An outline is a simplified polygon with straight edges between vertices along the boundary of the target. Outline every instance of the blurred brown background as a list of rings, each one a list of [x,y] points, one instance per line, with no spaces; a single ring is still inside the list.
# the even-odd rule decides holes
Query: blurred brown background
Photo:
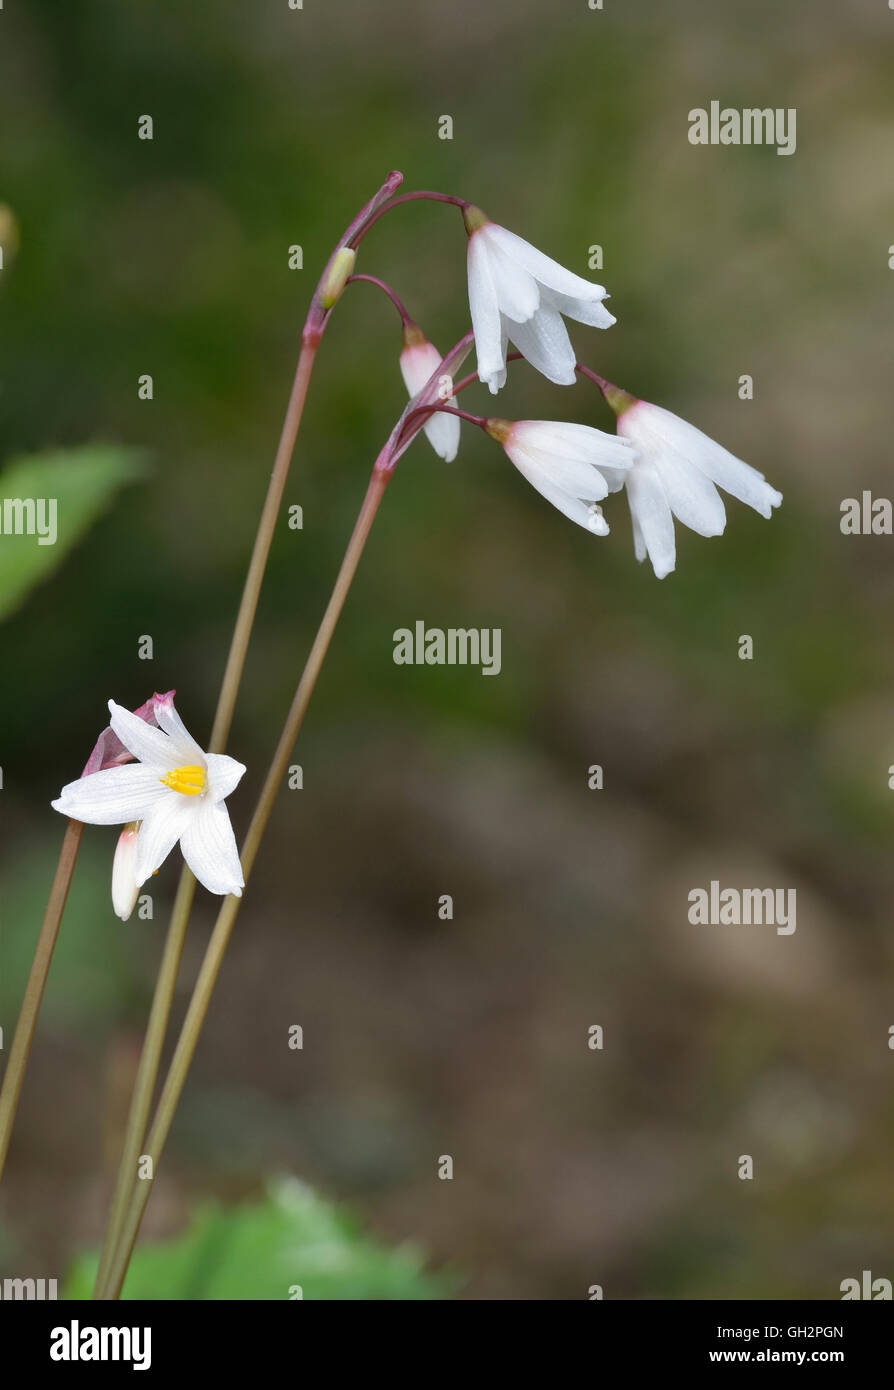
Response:
[[[662,583],[634,561],[624,498],[606,505],[613,535],[598,542],[551,510],[475,430],[449,467],[418,441],[389,489],[297,750],[306,788],[283,792],[249,891],[147,1217],[146,1235],[176,1233],[197,1196],[250,1197],[272,1172],[290,1171],[349,1206],[388,1245],[411,1240],[471,1298],[581,1298],[597,1282],[609,1298],[835,1298],[846,1276],[894,1276],[891,1083],[894,700],[894,538],[840,535],[842,497],[891,494],[892,25],[882,1],[728,4],[444,3],[182,7],[169,0],[64,7],[47,1],[3,14],[0,195],[19,219],[20,249],[0,279],[0,377],[5,455],[102,439],[146,449],[148,476],[122,493],[57,574],[3,624],[0,1017],[7,1048],[63,827],[47,803],[86,761],[110,696],[131,706],[174,685],[188,727],[205,739],[312,286],[335,238],[393,166],[414,186],[459,193],[584,276],[589,245],[600,242],[617,326],[608,333],[571,326],[579,354],[612,380],[683,415],[764,471],[786,500],[770,524],[731,501],[726,536],[710,542],[678,529],[678,571]],[[2,1264],[22,1273],[53,1274],[100,1238],[118,1134],[176,878],[174,857],[154,881],[155,921],[118,923],[107,899],[114,830],[87,830],[0,1199]],[[378,449],[402,404],[396,315],[366,286],[339,305],[321,350],[286,500],[304,506],[304,531],[278,533],[229,747],[250,769],[230,809],[243,830]],[[386,277],[442,349],[465,332],[464,235],[455,210],[417,203],[388,217],[363,244],[359,269]],[[393,665],[392,631],[415,622],[503,629],[503,673]],[[797,889],[798,932],[690,926],[686,893],[709,882]],[[710,104],[797,108],[797,152],[688,144],[688,111]],[[522,364],[498,402],[500,414],[611,423],[594,390],[553,388]],[[200,893],[177,1009],[200,961],[215,904]],[[605,790],[587,790],[589,764],[605,766]],[[437,1156],[454,1156],[454,1182],[437,1180]],[[755,1156],[755,1181],[736,1178],[741,1153]],[[154,374],[153,403],[136,399],[142,372]],[[154,635],[155,660],[137,660],[139,635]],[[135,138],[141,113],[156,121],[152,143]],[[754,661],[737,659],[739,634],[754,636]],[[740,374],[754,375],[754,401],[738,400]],[[290,244],[303,245],[305,270],[288,270]],[[286,1046],[291,1023],[304,1026],[304,1051]],[[475,388],[463,404],[487,412],[493,401]],[[592,1023],[605,1027],[604,1051],[587,1048]],[[436,138],[441,114],[454,116],[454,140]],[[442,893],[456,900],[452,923],[436,915]]]

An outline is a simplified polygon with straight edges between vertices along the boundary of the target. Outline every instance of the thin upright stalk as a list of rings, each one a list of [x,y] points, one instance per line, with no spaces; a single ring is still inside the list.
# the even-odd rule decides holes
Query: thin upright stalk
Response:
[[[307,337],[303,341],[265,501],[258,527],[223,679],[209,745],[210,753],[222,752],[226,745],[260,593],[284,493],[314,363],[320,339],[318,334]]]
[[[151,1160],[152,1177],[137,1183],[101,1296],[105,1300],[119,1297],[160,1158],[199,1038],[223,958],[242,900],[229,895],[223,902],[211,936],[163,1088],[144,1152]],[[289,764],[289,760],[306,711],[391,472],[376,465],[371,478],[326,609],[297,688],[241,851],[243,875],[247,884],[266,824]]]
[[[0,1092],[0,1178],[3,1172],[31,1045],[56,941],[82,837],[83,825],[80,821],[68,820],[55,873],[19,1015]]]
[[[182,869],[164,947],[127,1120],[124,1143],[93,1295],[100,1296],[113,1250],[119,1238],[129,1198],[137,1177],[137,1169],[149,1115],[197,881],[185,863]],[[226,745],[263,579],[276,527],[320,336],[316,334],[303,341],[233,633],[208,750],[219,753]]]
[[[399,186],[403,175],[393,170],[379,190],[350,223],[333,252],[314,293],[302,334],[302,346],[241,598],[208,747],[211,753],[221,753],[226,746],[259,598],[317,351],[332,307],[321,292],[338,251],[363,229]],[[196,882],[188,867],[184,864],[177,889],[127,1121],[125,1138],[93,1295],[101,1298],[112,1252],[120,1238],[123,1220],[137,1176],[137,1169],[158,1074]]]
[[[124,1140],[93,1296],[98,1297],[106,1278],[114,1246],[120,1236],[129,1197],[134,1182],[147,1124],[178,974],[189,916],[195,892],[196,880],[185,864],[180,876],[157,978],[143,1045],[129,1108]]]

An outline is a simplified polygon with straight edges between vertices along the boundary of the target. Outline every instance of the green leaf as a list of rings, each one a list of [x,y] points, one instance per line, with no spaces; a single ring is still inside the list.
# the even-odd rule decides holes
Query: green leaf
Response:
[[[137,1246],[122,1295],[127,1299],[216,1300],[287,1300],[296,1298],[334,1300],[428,1300],[450,1297],[455,1280],[425,1272],[419,1252],[408,1247],[391,1250],[360,1232],[349,1217],[294,1178],[280,1178],[270,1183],[265,1200],[225,1209],[214,1203],[196,1210],[185,1233],[173,1240]],[[98,1261],[95,1254],[78,1258],[66,1282],[63,1299],[90,1299]]]
[[[0,620],[19,607],[33,587],[53,573],[123,485],[144,476],[145,466],[138,451],[114,446],[90,445],[16,458],[0,474]]]
[[[145,1007],[145,975],[151,968],[146,955],[152,951],[152,939],[136,913],[126,925],[114,915],[110,892],[112,862],[120,827],[88,827],[83,838],[43,1000],[39,1030],[73,1030],[82,1041],[92,1038],[107,1040],[108,1031],[127,1015],[128,1007]],[[46,808],[47,836],[32,849],[18,844],[7,849],[0,864],[0,961],[0,1017],[11,1022],[18,1015],[66,824],[65,818]]]

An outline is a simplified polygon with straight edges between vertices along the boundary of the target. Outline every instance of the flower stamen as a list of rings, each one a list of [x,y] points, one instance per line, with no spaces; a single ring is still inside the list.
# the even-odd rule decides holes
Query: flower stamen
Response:
[[[204,769],[196,765],[186,765],[169,771],[160,781],[175,792],[188,796],[196,796],[204,791],[206,778]]]

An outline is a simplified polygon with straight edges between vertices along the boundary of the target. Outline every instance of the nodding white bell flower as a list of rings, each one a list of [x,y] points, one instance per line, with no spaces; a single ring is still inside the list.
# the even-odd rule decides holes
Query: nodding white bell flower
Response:
[[[634,464],[636,454],[628,441],[582,424],[545,421],[488,419],[485,425],[487,432],[501,443],[509,458],[526,479],[550,502],[569,518],[597,535],[608,535],[609,529],[599,503],[611,491],[607,474],[624,476]]]
[[[598,328],[607,328],[617,320],[603,305],[607,290],[572,273],[509,230],[490,221],[480,209],[470,206],[463,211],[468,235],[468,283],[470,308],[477,353],[479,379],[488,385],[494,395],[505,384],[507,338],[538,371],[557,384],[569,385],[575,382],[575,356],[562,315]]]
[[[244,882],[235,840],[224,801],[241,780],[246,768],[228,755],[205,753],[187,732],[171,700],[157,700],[154,709],[157,728],[110,700],[111,731],[138,762],[94,772],[66,785],[51,806],[64,815],[91,824],[116,824],[140,822],[132,857],[132,877],[137,889],[156,872],[178,841],[186,862],[199,881],[213,894],[240,896]],[[120,884],[123,904],[123,875],[129,848],[122,851]]]
[[[640,562],[648,555],[656,576],[662,578],[674,570],[676,557],[674,519],[707,538],[722,534],[726,523],[725,506],[717,490],[718,486],[769,519],[783,495],[766,482],[764,475],[687,422],[663,408],[641,400],[607,382],[601,386],[605,398],[617,415],[617,432],[634,446],[638,458],[625,476],[609,477],[612,490],[626,485],[632,521],[635,555]]]
[[[442,355],[415,323],[408,322],[403,326],[404,346],[400,356],[400,368],[408,395],[412,398],[418,394],[442,362]],[[424,432],[435,452],[446,462],[452,461],[458,452],[460,437],[460,417],[436,410],[424,425]],[[445,372],[440,396],[445,404],[453,399],[453,378]]]
[[[112,900],[115,913],[121,920],[126,922],[132,913],[139,894],[139,886],[136,882],[134,869],[139,828],[139,822],[129,822],[119,836],[113,861],[112,878]]]

